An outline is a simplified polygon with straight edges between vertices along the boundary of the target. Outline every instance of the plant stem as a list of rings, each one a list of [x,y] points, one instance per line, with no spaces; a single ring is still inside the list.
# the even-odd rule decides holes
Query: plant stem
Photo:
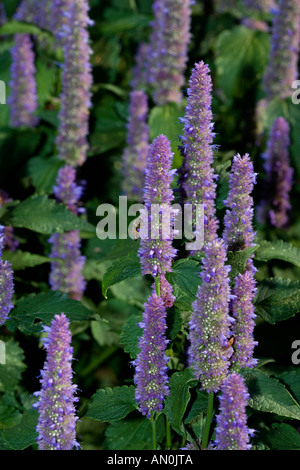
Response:
[[[155,288],[157,296],[160,297],[160,278],[158,274],[155,278]]]
[[[152,430],[153,446],[153,450],[156,450],[157,446],[156,437],[156,424],[155,420],[152,420],[151,422],[152,426]]]
[[[166,450],[170,450],[172,446],[171,433],[171,429],[169,421],[168,420],[166,416]]]
[[[214,398],[214,394],[213,392],[209,394],[208,399],[208,407],[206,420],[204,433],[202,445],[202,449],[206,449],[209,439],[210,429],[212,418],[213,410]]]

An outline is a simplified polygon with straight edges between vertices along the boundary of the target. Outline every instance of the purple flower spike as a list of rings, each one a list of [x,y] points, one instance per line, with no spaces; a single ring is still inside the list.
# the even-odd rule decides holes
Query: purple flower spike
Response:
[[[37,109],[37,94],[35,76],[36,71],[34,61],[34,54],[32,48],[32,43],[29,34],[16,34],[14,37],[15,43],[11,53],[12,57],[11,74],[11,79],[10,83],[11,89],[11,95],[8,100],[11,110],[11,123],[12,127],[20,127],[24,126],[33,127],[38,124],[38,118],[33,114]]]
[[[168,309],[172,307],[174,303],[176,298],[173,294],[173,289],[171,285],[167,280],[164,274],[161,274],[159,279],[160,285],[160,295],[162,298],[164,302],[165,308]]]
[[[49,241],[52,245],[50,257],[56,259],[51,263],[50,282],[52,290],[57,290],[69,294],[71,298],[81,301],[86,285],[82,272],[85,262],[85,257],[81,255],[80,251],[81,243],[79,232],[75,230],[59,234],[54,234],[50,237]],[[63,203],[70,211],[77,215],[78,211],[78,203],[82,193],[82,188],[75,183],[76,172],[73,167],[67,165],[59,170],[57,179],[57,183],[54,187],[54,192],[58,201]]]
[[[163,105],[172,102],[180,102],[182,98],[181,88],[184,84],[184,72],[186,67],[188,46],[190,39],[190,27],[191,15],[190,0],[155,0],[153,4],[154,20],[152,26],[152,32],[150,39],[148,82],[153,94],[153,99],[156,105]]]
[[[291,208],[290,199],[290,193],[292,186],[293,174],[293,170],[290,166],[289,153],[290,138],[289,137],[290,128],[288,122],[282,117],[278,117],[274,122],[270,134],[267,146],[267,150],[263,157],[265,159],[266,181],[266,187],[265,196],[258,209],[257,215],[260,222],[265,224],[268,220],[274,227],[281,228],[287,227],[289,220],[289,213]]]
[[[148,102],[146,93],[142,90],[131,92],[130,96],[129,119],[127,127],[127,146],[125,149],[123,156],[123,192],[128,196],[129,200],[142,202],[143,198],[144,179],[145,179],[144,175],[149,148],[149,131],[147,123],[148,113]]]
[[[225,380],[222,386],[222,393],[219,398],[220,402],[220,411],[216,418],[217,423],[216,430],[216,436],[215,443],[217,447],[217,450],[250,450],[250,438],[253,434],[253,430],[249,429],[247,425],[246,407],[249,399],[249,395],[243,377],[236,373],[231,373]]]
[[[253,359],[254,348],[258,343],[254,341],[253,334],[256,316],[253,302],[256,292],[256,282],[251,271],[247,270],[243,273],[238,275],[235,279],[234,287],[232,293],[233,300],[231,302],[231,314],[235,321],[232,328],[234,336],[234,353],[231,359],[232,364],[239,368],[248,367],[252,368],[257,364],[257,360]]]
[[[229,180],[229,193],[227,199],[224,203],[227,208],[224,220],[225,227],[223,237],[229,251],[239,251],[253,246],[253,244],[256,234],[253,228],[253,199],[250,195],[256,182],[256,174],[253,169],[253,165],[248,154],[241,157],[238,153],[233,159]]]
[[[171,168],[173,154],[171,151],[170,143],[164,135],[159,135],[153,142],[150,148],[145,173],[145,187],[144,194],[145,212],[141,211],[143,221],[141,231],[141,242],[139,252],[143,274],[150,274],[154,277],[159,274],[171,271],[171,267],[176,251],[172,246],[172,242],[174,233],[173,224],[174,215],[171,204],[174,197],[170,186],[173,178],[173,172]],[[143,226],[148,225],[147,229]]]
[[[40,379],[41,391],[36,393],[39,398],[36,406],[39,411],[39,416],[37,428],[39,450],[71,450],[79,445],[76,440],[76,425],[77,417],[74,403],[79,400],[74,395],[77,387],[72,384],[72,371],[73,349],[71,345],[72,338],[69,329],[69,320],[63,313],[54,317],[49,328],[44,328],[48,333],[46,338],[42,341],[46,351],[46,358]]]
[[[63,47],[64,59],[64,64],[62,78],[61,107],[59,115],[60,123],[56,143],[60,158],[72,166],[78,166],[83,164],[86,159],[88,147],[87,137],[88,133],[89,117],[89,109],[91,106],[91,95],[92,77],[90,60],[91,50],[89,46],[89,41],[88,26],[90,22],[88,15],[88,4],[87,0],[80,0],[73,2],[67,1],[56,4],[56,7],[60,13],[60,27],[56,27],[55,32]]]
[[[13,272],[10,263],[1,259],[4,246],[5,242],[5,230],[4,226],[0,225],[0,326],[4,324],[8,318],[10,312],[13,307],[12,298],[14,291]]]
[[[225,265],[226,259],[226,251],[223,240],[217,239],[213,242],[207,243],[204,247],[203,269],[201,273],[202,283],[199,287],[193,307],[193,312],[190,321],[190,346],[188,352],[188,358],[189,366],[193,369],[195,377],[201,382],[201,389],[210,392],[217,392],[220,388],[227,374],[229,367],[229,359],[233,352],[232,348],[228,343],[230,336],[230,331],[231,319],[229,315],[229,307],[230,291],[228,274],[230,267]]]
[[[212,143],[214,137],[211,104],[212,98],[211,93],[212,89],[212,85],[209,68],[203,61],[196,64],[192,72],[187,92],[188,96],[188,103],[185,110],[184,125],[184,134],[181,138],[182,142],[181,150],[183,158],[181,173],[181,187],[185,203],[194,204],[204,204],[204,238],[205,242],[214,240],[217,235],[218,222],[215,216],[216,178],[213,168],[213,147]]]
[[[271,48],[269,63],[266,70],[264,78],[264,84],[266,93],[268,100],[279,97],[285,99],[291,95],[291,88],[293,81],[298,78],[298,57],[300,45],[300,4],[298,0],[278,0],[278,10],[274,12],[272,25]]]
[[[144,329],[143,334],[139,341],[139,345],[140,351],[136,360],[134,363],[135,367],[135,375],[134,380],[136,387],[136,399],[139,404],[141,413],[149,417],[154,412],[162,411],[164,399],[169,393],[168,383],[167,366],[168,359],[165,354],[167,342],[165,335],[166,331],[166,311],[163,299],[158,297],[154,291],[145,305],[142,324]]]

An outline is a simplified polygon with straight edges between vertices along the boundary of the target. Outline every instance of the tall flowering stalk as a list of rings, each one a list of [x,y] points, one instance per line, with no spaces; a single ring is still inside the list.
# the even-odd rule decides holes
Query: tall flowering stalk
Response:
[[[211,104],[212,98],[211,94],[212,90],[212,84],[209,67],[202,61],[195,65],[190,78],[187,92],[188,98],[188,102],[185,111],[185,115],[183,119],[184,127],[181,149],[183,160],[181,171],[181,189],[183,193],[183,199],[186,204],[203,204],[204,212],[204,238],[205,242],[211,241],[215,239],[217,235],[218,222],[215,216],[216,178],[213,168],[213,154],[214,148],[212,144],[214,136],[213,128]]]
[[[46,351],[46,358],[40,380],[41,390],[35,393],[38,398],[38,402],[34,405],[39,411],[39,415],[37,427],[39,450],[70,450],[79,446],[76,440],[76,423],[78,418],[76,416],[75,403],[79,399],[74,396],[77,386],[72,384],[72,378],[73,374],[72,370],[73,350],[71,343],[72,338],[69,328],[69,321],[63,312],[62,314],[54,316],[50,327],[43,327],[48,336],[42,339],[43,345]]]
[[[215,442],[217,450],[251,450],[250,438],[253,434],[253,430],[248,428],[247,423],[246,407],[249,399],[249,394],[243,378],[238,373],[231,373],[224,381],[221,391],[222,393],[219,398],[220,404],[220,411],[216,418],[217,424],[215,432],[216,432],[216,437]]]
[[[52,290],[58,290],[68,294],[73,298],[77,300],[81,300],[85,289],[86,283],[82,274],[82,270],[85,263],[85,257],[81,255],[80,251],[81,239],[78,231],[74,230],[60,234],[54,234],[50,237],[49,241],[52,245],[50,257],[56,259],[51,263],[50,282]],[[73,167],[67,165],[59,170],[56,187],[54,187],[54,193],[58,201],[63,203],[68,209],[76,215],[78,212],[78,205],[82,192],[82,188],[75,183],[76,173]]]
[[[181,88],[184,84],[184,72],[186,67],[188,46],[190,39],[190,27],[191,15],[190,0],[155,0],[153,4],[154,20],[152,24],[152,32],[150,36],[150,45],[148,61],[148,82],[151,89],[154,102],[158,105],[163,105],[172,102],[180,102],[182,98]]]
[[[256,233],[253,229],[253,199],[251,195],[256,181],[256,175],[254,172],[253,165],[248,154],[243,156],[236,155],[233,159],[229,180],[229,192],[227,200],[223,202],[227,208],[224,220],[225,229],[224,227],[223,238],[228,250],[233,252],[242,250],[253,247]],[[232,330],[234,335],[234,353],[231,360],[235,367],[252,367],[257,363],[253,358],[254,347],[257,343],[253,337],[255,315],[253,302],[256,291],[256,282],[254,277],[256,270],[253,263],[253,254],[248,258],[244,272],[239,275],[234,279],[230,309],[234,321]]]
[[[229,361],[232,354],[232,347],[228,342],[230,337],[231,319],[229,315],[229,309],[230,291],[228,274],[230,270],[229,266],[225,265],[226,261],[226,248],[222,239],[217,239],[213,242],[207,243],[204,247],[204,257],[202,261],[203,268],[201,274],[202,283],[199,287],[193,307],[193,311],[190,321],[190,331],[189,335],[190,345],[188,352],[188,359],[189,365],[192,369],[196,378],[201,381],[201,389],[211,392],[217,392],[220,388],[228,372],[230,363]]]
[[[147,122],[148,114],[148,101],[146,93],[142,90],[133,90],[130,95],[129,118],[127,128],[127,145],[123,154],[123,191],[131,201],[143,201],[144,175],[149,148],[149,130]]]
[[[266,94],[268,100],[279,97],[283,99],[287,98],[291,93],[292,82],[298,78],[298,57],[300,45],[300,5],[298,0],[278,0],[278,9],[274,13],[272,25],[271,48],[269,61],[264,78],[264,85]]]
[[[64,57],[64,63],[62,77],[61,108],[59,114],[60,123],[56,140],[56,143],[60,158],[70,165],[77,166],[82,165],[85,161],[87,156],[88,144],[87,140],[89,121],[89,109],[91,106],[91,93],[92,77],[90,60],[91,50],[89,46],[89,40],[88,27],[91,23],[88,14],[88,4],[87,0],[78,0],[70,2],[69,0],[62,0],[54,5],[59,13],[57,17],[59,22],[55,30],[56,34],[62,45]]]
[[[13,307],[12,301],[12,297],[14,292],[13,273],[11,265],[8,261],[2,259],[2,254],[5,242],[5,230],[4,226],[0,225],[0,326],[4,324],[8,318],[10,312]]]
[[[144,200],[145,210],[140,211],[143,219],[141,235],[141,240],[139,252],[143,275],[150,274],[155,277],[159,274],[163,274],[170,271],[173,259],[177,251],[172,246],[174,233],[172,223],[173,217],[173,213],[171,204],[174,198],[171,186],[174,173],[171,169],[173,155],[169,140],[163,135],[159,135],[151,144],[147,160],[145,174],[145,181]]]
[[[158,296],[154,291],[144,306],[143,321],[139,325],[143,330],[143,334],[139,341],[139,345],[140,351],[134,363],[135,367],[135,373],[134,380],[136,387],[135,397],[139,404],[141,413],[150,418],[154,412],[158,412],[162,410],[164,400],[169,391],[168,386],[167,364],[168,360],[165,353],[167,344],[166,335],[166,310],[163,298]]]
[[[293,174],[293,170],[290,166],[289,153],[290,137],[289,139],[290,128],[289,123],[282,117],[275,119],[271,129],[266,151],[263,157],[265,161],[266,178],[265,185],[266,189],[264,198],[259,207],[257,212],[258,218],[262,223],[270,222],[272,226],[279,228],[283,228],[287,226],[289,222],[289,213],[291,208],[290,199],[290,193],[292,186]]]
[[[11,72],[11,79],[10,83],[11,89],[11,94],[9,98],[9,103],[11,111],[11,123],[12,127],[20,127],[25,126],[32,127],[37,125],[39,119],[34,114],[38,107],[37,92],[35,77],[36,69],[35,70],[33,45],[29,34],[17,34],[13,37],[15,42],[11,52],[12,57]]]

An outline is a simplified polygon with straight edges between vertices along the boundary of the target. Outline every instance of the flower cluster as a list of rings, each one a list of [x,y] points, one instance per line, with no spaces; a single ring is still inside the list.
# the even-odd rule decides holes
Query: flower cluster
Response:
[[[38,118],[34,114],[37,109],[38,104],[37,99],[37,93],[35,77],[36,69],[35,70],[33,47],[31,39],[28,34],[16,34],[14,38],[15,42],[11,52],[12,57],[11,72],[11,79],[10,83],[11,89],[11,94],[9,98],[9,103],[11,110],[11,125],[14,127],[26,126],[31,127],[36,126],[38,122]]]
[[[187,59],[187,51],[190,38],[190,25],[191,15],[190,0],[155,0],[153,4],[154,20],[152,26],[152,33],[150,37],[150,44],[148,62],[148,81],[153,97],[155,104],[162,105],[172,102],[180,102],[182,97],[181,88],[184,84],[184,75]]]
[[[300,5],[298,0],[279,0],[278,5],[278,9],[274,11],[272,26],[271,49],[269,61],[264,78],[264,85],[266,94],[268,100],[279,97],[283,99],[290,96],[292,82],[298,78],[298,57],[300,45]]]
[[[148,155],[145,173],[145,184],[144,197],[145,209],[141,210],[142,221],[141,238],[139,253],[143,274],[150,274],[154,277],[158,274],[171,271],[171,267],[176,251],[172,246],[172,242],[174,234],[173,225],[173,212],[171,204],[174,197],[170,186],[173,178],[173,172],[171,169],[173,154],[171,150],[170,143],[164,135],[160,135],[153,141]]]
[[[289,150],[290,140],[289,135],[290,131],[290,127],[287,121],[282,117],[275,119],[271,130],[267,146],[267,150],[263,156],[265,163],[266,176],[265,195],[258,209],[257,214],[259,220],[263,223],[270,222],[274,227],[283,228],[287,226],[289,222],[289,212],[291,208],[290,199],[290,193],[292,186],[293,174],[293,170],[290,165],[289,156]]]
[[[81,241],[79,232],[74,230],[60,234],[55,233],[50,237],[49,241],[52,245],[50,257],[55,259],[51,262],[50,283],[52,290],[58,290],[69,294],[72,299],[81,300],[86,284],[82,272],[85,262],[85,257],[81,255],[80,251]],[[54,192],[59,202],[64,203],[68,209],[76,215],[78,211],[77,205],[82,193],[82,188],[76,185],[75,181],[76,173],[73,167],[67,165],[60,169],[58,174],[56,186],[54,188]]]
[[[181,138],[182,143],[181,150],[183,157],[183,161],[181,171],[181,187],[183,194],[184,202],[190,204],[203,204],[204,212],[204,238],[205,242],[212,241],[217,235],[218,222],[215,216],[216,178],[213,168],[213,147],[212,143],[214,137],[211,106],[212,96],[211,98],[212,85],[209,68],[205,63],[201,61],[195,65],[191,75],[187,92],[188,98],[188,102],[185,111],[185,115],[182,120],[184,124],[184,132]]]
[[[213,242],[207,243],[204,247],[204,257],[202,261],[203,268],[201,273],[202,283],[198,288],[195,302],[193,304],[193,310],[190,322],[190,335],[189,333],[190,346],[188,352],[188,359],[189,365],[193,370],[196,378],[200,380],[201,384],[201,388],[210,392],[217,392],[220,388],[228,372],[232,352],[232,348],[229,343],[230,335],[230,329],[232,320],[229,314],[230,291],[228,274],[230,270],[229,266],[225,265],[226,259],[226,248],[222,239],[217,239]]]
[[[63,312],[62,314],[54,316],[50,327],[43,327],[47,335],[42,341],[46,352],[46,358],[40,380],[41,390],[35,393],[38,398],[38,402],[34,405],[39,411],[38,425],[37,426],[39,450],[70,450],[79,446],[76,440],[76,423],[78,418],[76,416],[75,403],[79,399],[74,396],[77,386],[72,384],[72,371],[73,349],[71,346],[71,334],[69,328],[69,321]]]
[[[123,156],[123,191],[131,201],[143,201],[144,175],[149,148],[149,131],[147,123],[148,111],[148,101],[146,93],[142,90],[136,90],[131,92],[130,96],[129,119],[127,127],[127,146],[124,151]]]
[[[56,29],[56,33],[63,47],[64,61],[62,76],[61,106],[59,114],[60,123],[56,143],[60,158],[70,165],[77,166],[82,165],[86,159],[88,147],[87,139],[89,120],[89,109],[91,105],[91,88],[92,82],[91,65],[89,59],[91,54],[91,50],[89,46],[89,40],[88,27],[91,23],[88,16],[88,2],[85,0],[79,0],[75,2],[67,1],[57,5],[60,11],[61,17],[64,21],[61,20],[61,27]]]
[[[248,441],[253,434],[253,430],[248,428],[247,423],[246,408],[249,398],[249,394],[243,378],[238,373],[231,373],[224,381],[221,391],[222,393],[219,398],[220,404],[220,411],[216,418],[217,423],[216,430],[216,436],[215,443],[218,450],[249,450],[251,446]]]
[[[13,307],[12,301],[12,297],[14,292],[13,273],[11,268],[11,264],[7,261],[2,260],[2,252],[4,245],[4,226],[0,225],[0,285],[0,325],[4,324],[8,318],[10,312]]]
[[[139,341],[139,345],[140,351],[137,358],[133,363],[135,366],[135,373],[134,380],[136,387],[135,395],[142,413],[148,417],[154,412],[158,412],[162,410],[163,402],[169,391],[168,386],[167,364],[168,360],[165,354],[167,342],[165,334],[166,332],[166,310],[163,299],[153,292],[144,307],[143,322],[139,326],[144,329],[143,334]]]

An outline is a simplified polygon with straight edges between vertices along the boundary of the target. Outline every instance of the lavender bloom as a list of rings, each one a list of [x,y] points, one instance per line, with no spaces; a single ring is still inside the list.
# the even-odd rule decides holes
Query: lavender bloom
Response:
[[[136,387],[136,399],[139,404],[141,413],[150,418],[153,412],[158,412],[162,410],[165,397],[169,394],[168,384],[167,365],[168,359],[165,354],[167,342],[165,335],[166,331],[166,311],[162,297],[157,296],[154,291],[145,305],[143,317],[143,321],[139,326],[144,329],[143,334],[139,341],[139,345],[140,351],[137,358],[134,362],[135,368],[135,373],[134,380]]]
[[[256,233],[253,229],[253,199],[250,195],[253,190],[256,179],[256,174],[253,170],[253,164],[250,159],[248,153],[241,157],[238,153],[233,159],[229,180],[229,193],[227,199],[224,203],[227,208],[224,220],[225,229],[224,227],[223,237],[229,251],[239,251],[253,246]]]
[[[18,248],[19,244],[19,242],[15,239],[14,234],[14,228],[10,226],[5,226],[4,231],[4,248],[7,248],[9,251],[13,252]],[[0,190],[0,207],[1,207],[7,203],[12,201],[12,200],[9,196],[4,190]]]
[[[171,168],[173,154],[171,151],[170,143],[164,135],[159,135],[152,143],[147,160],[147,164],[145,172],[145,187],[144,194],[145,210],[141,210],[142,219],[141,242],[139,252],[143,274],[152,274],[154,278],[158,273],[165,273],[171,271],[171,267],[176,251],[172,246],[173,234],[173,212],[171,204],[174,197],[170,187],[173,177],[173,172]],[[154,213],[157,208],[157,214]],[[148,225],[147,229],[144,227]]]
[[[253,358],[253,352],[255,347],[258,343],[253,338],[253,332],[255,325],[255,310],[253,302],[256,292],[256,282],[251,271],[247,270],[243,273],[238,275],[235,279],[231,304],[231,314],[235,321],[233,325],[234,345],[234,352],[231,361],[233,365],[239,368],[248,367],[252,368],[257,364],[257,360]]]
[[[252,18],[242,18],[241,20],[241,24],[246,27],[253,30],[267,32],[269,31],[269,27],[267,23],[265,21],[257,20],[256,20]]]
[[[217,446],[217,450],[250,450],[251,446],[249,443],[250,436],[253,436],[253,430],[248,428],[247,423],[246,408],[249,398],[249,394],[243,379],[238,373],[231,373],[225,380],[222,386],[222,394],[219,398],[220,402],[220,412],[216,418],[217,422],[216,431],[216,438],[215,442]]]
[[[274,12],[272,26],[271,49],[269,61],[264,78],[264,86],[268,101],[277,97],[284,99],[290,96],[292,82],[298,78],[298,58],[300,42],[300,5],[298,0],[279,0],[278,5],[278,10]]]
[[[212,85],[209,68],[203,61],[196,63],[191,75],[187,92],[188,96],[188,103],[185,110],[185,116],[182,120],[184,123],[184,135],[181,137],[182,143],[181,149],[183,160],[181,171],[181,188],[184,194],[185,203],[193,204],[203,204],[204,208],[204,238],[205,242],[213,240],[216,236],[218,222],[215,216],[216,178],[213,168],[213,148],[212,144],[214,136],[213,129],[211,105],[212,96],[211,98]]]
[[[69,330],[69,321],[63,312],[62,314],[54,316],[50,327],[44,327],[44,331],[48,333],[48,337],[43,339],[43,344],[46,351],[46,360],[40,377],[41,391],[34,393],[40,398],[34,406],[39,409],[39,416],[37,428],[39,450],[71,450],[75,447],[79,446],[76,440],[76,432],[75,428],[77,419],[74,403],[79,400],[74,396],[77,386],[72,384],[72,361],[73,349],[71,346],[71,334]]]
[[[71,2],[67,1],[56,4],[55,7],[60,11],[61,27],[57,27],[55,31],[62,44],[64,56],[64,64],[62,76],[61,108],[59,114],[60,124],[56,141],[57,148],[61,159],[74,166],[82,165],[86,159],[88,147],[87,141],[89,118],[89,109],[91,106],[91,90],[92,80],[91,65],[89,61],[91,50],[89,46],[89,36],[87,28],[91,23],[88,17],[88,4],[87,0],[79,0],[75,2]]]
[[[149,148],[149,131],[147,123],[148,111],[148,102],[146,93],[142,90],[137,91],[132,91],[130,95],[129,120],[127,127],[127,146],[123,154],[123,192],[128,196],[129,200],[141,202],[143,198],[144,178],[144,174]]]
[[[266,194],[258,209],[257,215],[260,222],[265,223],[269,220],[272,225],[278,228],[283,228],[287,226],[289,221],[289,212],[291,208],[289,194],[292,188],[293,170],[290,166],[289,155],[289,147],[290,141],[289,136],[290,128],[288,123],[283,117],[279,117],[274,121],[269,138],[266,153],[262,156],[265,160],[266,180]]]
[[[229,315],[229,308],[230,292],[228,272],[230,271],[230,267],[225,265],[226,259],[226,250],[223,240],[217,239],[213,242],[207,243],[204,247],[204,259],[202,259],[203,269],[201,273],[202,283],[199,287],[193,307],[193,312],[190,321],[190,346],[188,352],[188,358],[189,366],[193,369],[195,377],[201,382],[201,389],[210,392],[217,392],[220,388],[227,374],[229,367],[229,360],[232,353],[232,348],[228,343],[230,336],[230,328],[232,319]]]
[[[190,25],[191,15],[190,0],[155,0],[153,5],[154,19],[152,26],[152,33],[150,37],[150,49],[148,77],[149,83],[155,104],[162,105],[172,102],[180,102],[182,97],[181,88],[184,84],[184,72],[186,67],[188,46],[190,39]]]
[[[8,318],[10,312],[13,307],[12,301],[12,297],[14,292],[13,273],[11,268],[11,264],[7,261],[2,261],[2,254],[5,242],[5,227],[0,224],[0,326],[4,324]]]
[[[139,46],[135,56],[135,65],[132,71],[133,78],[130,83],[132,90],[146,89],[148,80],[147,71],[147,67],[150,50],[150,45],[142,42]]]
[[[52,245],[50,257],[56,259],[51,263],[50,282],[52,290],[58,290],[69,294],[72,299],[81,300],[86,284],[82,272],[85,262],[85,257],[81,255],[80,251],[81,241],[80,236],[78,231],[74,230],[60,234],[54,234],[50,237],[49,241]],[[74,168],[67,165],[59,170],[57,184],[54,188],[54,192],[58,200],[66,205],[68,209],[76,215],[78,212],[78,202],[82,192],[82,188],[76,185],[75,180],[76,173]]]
[[[176,298],[173,294],[173,289],[171,285],[167,280],[165,276],[165,274],[161,274],[159,278],[160,290],[160,295],[162,298],[164,302],[165,308],[167,309],[172,307],[174,303]]]
[[[34,114],[38,107],[35,76],[34,54],[32,48],[32,43],[29,34],[17,34],[14,36],[15,44],[11,52],[12,57],[11,74],[11,79],[10,83],[11,89],[11,95],[9,98],[9,102],[11,109],[11,126],[16,127],[27,126],[32,127],[36,126],[38,122],[38,118]]]

